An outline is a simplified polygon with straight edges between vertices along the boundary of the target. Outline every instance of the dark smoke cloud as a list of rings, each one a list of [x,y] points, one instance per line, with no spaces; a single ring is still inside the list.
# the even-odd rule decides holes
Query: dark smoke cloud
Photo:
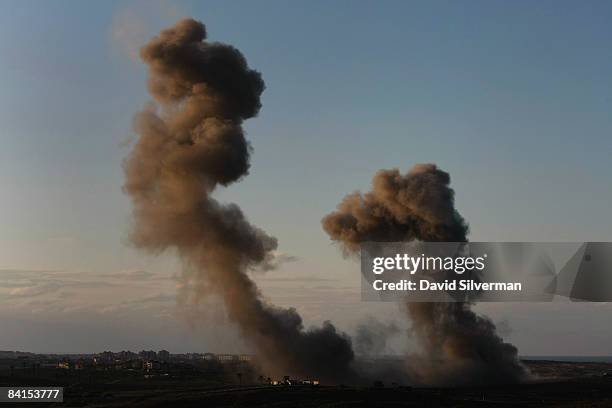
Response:
[[[277,240],[249,223],[238,205],[218,203],[211,195],[218,185],[226,186],[248,175],[251,148],[244,135],[241,122],[256,115],[261,107],[260,97],[264,89],[264,83],[259,73],[249,68],[243,54],[229,45],[205,41],[206,31],[204,25],[192,19],[185,19],[160,34],[141,49],[141,58],[149,67],[150,74],[148,88],[156,102],[136,116],[135,125],[139,138],[124,165],[126,180],[124,187],[134,205],[134,226],[131,239],[137,246],[155,252],[175,248],[184,262],[186,276],[200,297],[211,292],[223,299],[229,318],[238,325],[247,342],[253,346],[269,375],[295,375],[332,381],[350,376],[353,356],[350,340],[327,321],[322,327],[305,330],[300,316],[293,308],[283,309],[267,303],[247,273],[251,269],[265,269],[273,264]]]
[[[382,242],[407,241],[418,239],[425,241],[465,241],[468,230],[466,223],[454,208],[454,193],[448,186],[450,179],[448,173],[442,171],[432,164],[418,164],[406,175],[401,175],[398,169],[378,171],[372,182],[372,191],[363,195],[359,191],[346,196],[338,206],[337,211],[323,218],[323,227],[333,240],[340,242],[348,252],[357,252],[364,241],[377,241]]]
[[[433,164],[418,164],[403,176],[397,169],[380,171],[374,176],[372,191],[365,194],[355,193],[346,196],[337,209],[322,220],[323,227],[333,240],[339,242],[347,254],[359,252],[360,243],[366,241],[446,241],[455,242],[467,240],[468,226],[454,207],[454,192],[449,186],[450,176]],[[525,371],[518,358],[516,347],[504,342],[496,333],[495,325],[486,318],[475,314],[467,303],[407,303],[406,309],[413,326],[413,332],[424,352],[412,360],[414,367],[409,367],[417,376],[416,380],[428,384],[439,384],[454,385],[465,383],[475,384],[516,382],[523,378]]]

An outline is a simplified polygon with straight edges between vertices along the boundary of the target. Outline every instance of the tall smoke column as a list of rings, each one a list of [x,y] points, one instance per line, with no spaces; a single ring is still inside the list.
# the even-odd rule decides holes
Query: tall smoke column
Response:
[[[454,207],[454,191],[449,187],[450,179],[449,174],[439,169],[433,164],[418,164],[403,176],[397,169],[379,171],[374,177],[372,191],[363,195],[358,192],[346,196],[335,211],[322,220],[323,227],[333,240],[338,241],[347,253],[357,253],[363,241],[379,241],[383,242],[419,240],[423,241],[462,242],[467,240],[468,226]],[[415,363],[414,369],[422,382],[430,384],[454,385],[463,384],[505,383],[519,381],[525,374],[514,346],[504,342],[496,333],[496,328],[491,321],[474,313],[468,303],[407,303],[406,309],[413,326],[413,330],[424,352]]]
[[[301,375],[331,381],[349,376],[353,353],[350,340],[327,321],[321,328],[304,330],[301,316],[294,310],[275,307],[265,302],[247,272],[250,268],[268,265],[277,246],[276,239],[250,224],[236,204],[220,204],[210,196],[218,185],[227,186],[248,174],[250,147],[244,136],[242,121],[255,116],[261,107],[260,96],[264,89],[264,83],[259,73],[249,68],[243,55],[232,46],[205,41],[206,33],[204,25],[192,19],[183,19],[171,28],[164,30],[141,49],[141,58],[150,67],[149,92],[158,103],[135,116],[135,126],[139,139],[124,164],[126,179],[124,189],[130,196],[134,206],[134,229],[130,238],[139,247],[157,253],[170,248],[176,249],[192,278],[195,270],[195,286],[201,296],[211,291],[223,299],[229,318],[237,324],[248,343],[253,346],[267,373],[274,375]]]

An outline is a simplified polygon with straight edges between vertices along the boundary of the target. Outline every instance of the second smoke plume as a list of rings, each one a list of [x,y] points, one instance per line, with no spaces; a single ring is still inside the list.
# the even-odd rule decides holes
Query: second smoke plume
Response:
[[[449,187],[450,175],[431,164],[420,164],[415,166],[405,175],[396,170],[380,170],[375,176],[372,183],[372,191],[365,194],[355,193],[346,196],[335,211],[322,219],[323,227],[333,240],[339,242],[346,253],[357,253],[363,241],[379,241],[383,242],[400,241],[462,242],[467,240],[468,226],[454,207],[454,191]],[[519,361],[516,348],[499,337],[491,321],[474,313],[468,303],[406,303],[406,310],[412,324],[413,331],[424,352],[411,359],[409,370],[416,376],[413,380],[426,384],[454,385],[465,384],[506,383],[519,381],[526,373]]]

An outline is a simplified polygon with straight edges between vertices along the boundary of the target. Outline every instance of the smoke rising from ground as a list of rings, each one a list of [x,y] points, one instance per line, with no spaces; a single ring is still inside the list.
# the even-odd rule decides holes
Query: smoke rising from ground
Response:
[[[449,186],[450,176],[433,164],[420,164],[415,166],[406,174],[402,174],[396,169],[379,171],[373,179],[371,192],[364,194],[356,192],[345,197],[335,212],[328,215],[322,220],[323,228],[333,240],[338,242],[347,254],[358,253],[361,241],[409,241],[413,240],[450,242],[467,241],[468,226],[454,207],[454,192]],[[467,383],[474,384],[517,382],[524,377],[525,371],[518,359],[517,350],[513,345],[504,342],[496,333],[495,325],[486,318],[475,314],[467,303],[406,303],[406,311],[412,323],[413,332],[423,350],[411,360],[414,365],[408,369],[414,373],[416,381],[427,384],[455,385]]]
[[[355,351],[357,355],[370,357],[381,356],[387,352],[388,340],[401,332],[400,328],[393,322],[387,323],[382,322],[370,316],[358,325],[353,339]]]
[[[265,87],[260,73],[249,68],[243,55],[232,46],[206,41],[205,25],[191,19],[183,19],[171,28],[164,30],[140,50],[141,59],[149,66],[148,90],[156,102],[135,117],[135,126],[139,139],[124,164],[126,179],[124,189],[133,201],[134,228],[130,238],[139,247],[156,253],[175,248],[183,261],[190,281],[201,296],[212,292],[223,299],[229,318],[236,323],[247,342],[255,349],[266,373],[273,375],[291,375],[322,378],[327,381],[349,378],[353,353],[350,340],[327,321],[321,327],[305,330],[300,316],[293,308],[283,309],[267,304],[247,272],[251,269],[266,269],[275,264],[276,239],[251,224],[237,205],[219,203],[211,196],[217,186],[226,186],[238,181],[248,174],[251,148],[244,135],[241,121],[256,116],[261,106],[260,97]]]

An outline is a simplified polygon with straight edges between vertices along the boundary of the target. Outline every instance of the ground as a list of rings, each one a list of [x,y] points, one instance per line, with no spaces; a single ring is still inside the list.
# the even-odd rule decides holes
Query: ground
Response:
[[[428,388],[391,385],[363,387],[341,386],[273,386],[228,384],[227,380],[199,378],[163,378],[143,379],[134,375],[114,374],[95,379],[81,374],[77,377],[17,378],[0,377],[0,385],[65,385],[65,399],[63,404],[53,403],[49,404],[39,403],[30,405],[37,407],[48,406],[126,407],[203,407],[437,407],[459,407],[512,406],[533,407],[545,406],[556,407],[612,407],[612,364],[596,363],[574,363],[543,361],[527,361],[526,363],[540,379],[526,384],[490,387]],[[18,404],[25,407],[31,404]]]

